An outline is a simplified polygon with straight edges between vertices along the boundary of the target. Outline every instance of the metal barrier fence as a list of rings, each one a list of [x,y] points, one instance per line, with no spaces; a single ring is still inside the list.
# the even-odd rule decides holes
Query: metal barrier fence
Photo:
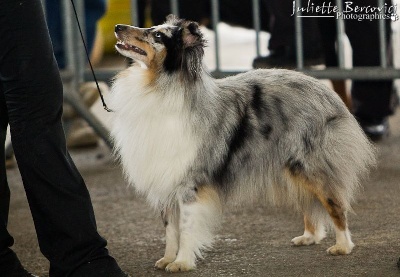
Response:
[[[304,68],[303,46],[302,33],[303,26],[301,17],[295,16],[296,61],[298,70],[317,78],[338,79],[355,79],[359,80],[396,79],[400,78],[400,70],[392,67],[388,67],[387,61],[386,40],[386,26],[384,20],[379,20],[379,30],[380,58],[381,64],[377,67],[358,67],[350,69],[345,68],[344,47],[344,43],[343,38],[345,34],[344,20],[341,16],[336,20],[337,34],[338,67],[314,70],[308,68]],[[216,77],[222,77],[239,73],[241,71],[225,71],[221,70],[220,61],[219,36],[217,25],[220,21],[219,12],[219,0],[210,0],[212,9],[211,15],[213,24],[213,29],[215,33],[215,51],[216,69],[211,73]],[[253,10],[253,26],[256,33],[256,47],[257,57],[260,53],[259,41],[260,25],[260,9],[259,0],[252,0]],[[137,0],[131,0],[132,14],[132,24],[138,26]],[[170,0],[171,12],[179,16],[178,4],[178,0]],[[342,0],[335,1],[340,13],[343,9]],[[377,0],[377,4],[380,8],[384,6],[384,0]],[[297,7],[301,6],[301,0],[294,0]]]
[[[334,68],[316,69],[304,68],[303,46],[302,33],[303,26],[301,17],[295,16],[295,33],[297,70],[317,78],[326,79],[380,80],[387,79],[400,79],[400,69],[391,67],[388,67],[387,61],[386,44],[386,28],[384,20],[379,20],[379,31],[380,57],[381,65],[373,67],[361,67],[345,68],[344,47],[344,42],[343,38],[345,34],[344,19],[340,17],[336,20],[337,34],[338,67]],[[221,69],[220,60],[220,48],[218,26],[220,21],[219,10],[219,0],[211,0],[211,14],[213,31],[215,32],[215,44],[214,48],[215,52],[216,68],[212,73],[214,77],[219,78],[240,73],[241,71],[225,71]],[[260,26],[260,9],[259,0],[251,0],[253,7],[253,23],[256,36],[256,45],[257,57],[260,52],[259,42]],[[138,4],[138,0],[131,0],[131,13],[132,25],[138,26],[139,19]],[[97,70],[98,79],[104,80],[108,80],[115,75],[116,71],[102,70]],[[171,12],[179,16],[178,0],[170,0]],[[334,0],[340,11],[343,9],[341,0]],[[86,71],[84,75],[84,79],[90,79],[90,73]],[[377,0],[379,6],[384,6],[384,0]],[[294,0],[297,6],[301,6],[301,0]]]
[[[77,92],[80,82],[92,80],[91,73],[86,68],[86,60],[84,50],[77,28],[71,5],[70,0],[62,0],[62,4],[66,55],[66,69],[61,72],[65,90],[64,97],[66,102],[73,106],[77,113],[84,118],[100,137],[102,137],[108,146],[112,148],[112,142],[109,138],[108,132],[101,122],[81,103],[80,98]],[[316,78],[333,79],[358,79],[356,80],[400,79],[400,70],[396,68],[388,67],[387,61],[386,44],[386,33],[384,20],[379,20],[380,66],[376,67],[357,67],[349,69],[344,67],[344,44],[343,39],[345,32],[345,28],[343,18],[338,18],[336,22],[337,32],[338,67],[318,70],[303,67],[304,63],[302,33],[303,26],[301,17],[297,16],[295,19],[295,33],[297,70],[301,71]],[[240,71],[225,71],[221,69],[220,60],[220,50],[218,26],[217,26],[220,21],[219,12],[219,0],[211,0],[212,16],[212,26],[215,33],[215,52],[216,68],[211,74],[217,78],[240,73]],[[260,50],[259,44],[260,22],[260,9],[259,0],[252,0],[253,23],[256,34],[256,46],[257,56],[259,56]],[[111,70],[96,70],[97,79],[104,81],[108,81],[118,72]],[[139,21],[137,0],[131,0],[131,14],[132,24],[137,26]],[[85,26],[84,13],[84,0],[78,0],[74,2],[76,6],[81,25]],[[171,12],[179,16],[179,9],[178,0],[170,0]],[[342,10],[342,0],[336,0],[337,7]],[[378,5],[383,6],[385,0],[378,0]],[[296,6],[301,6],[301,0],[295,0]]]
[[[396,79],[400,78],[400,69],[389,67],[387,63],[386,40],[386,28],[384,20],[379,20],[379,31],[380,57],[381,65],[374,67],[363,67],[345,68],[344,47],[344,43],[343,38],[345,34],[344,19],[340,17],[336,20],[337,34],[338,68],[315,69],[305,68],[304,65],[303,46],[302,33],[303,26],[301,17],[295,16],[295,23],[296,59],[297,66],[297,70],[317,78],[330,79],[348,79],[367,80],[390,79]],[[218,78],[236,74],[242,71],[225,71],[221,69],[220,60],[220,48],[218,26],[220,21],[219,12],[219,0],[210,0],[212,9],[211,14],[212,22],[212,26],[215,33],[215,52],[216,68],[212,73],[214,77]],[[259,42],[260,26],[260,9],[259,0],[252,0],[253,10],[253,23],[256,34],[256,51],[258,57],[260,52]],[[132,25],[137,26],[139,21],[138,8],[138,0],[131,0],[131,11]],[[97,74],[101,80],[107,80],[113,76],[116,72],[115,71],[99,70]],[[171,12],[179,16],[178,0],[170,0]],[[340,11],[343,9],[341,0],[336,0],[335,2]],[[377,0],[379,6],[384,6],[384,0]],[[90,79],[90,74],[86,71],[84,79]],[[301,6],[301,0],[295,0],[296,6]]]

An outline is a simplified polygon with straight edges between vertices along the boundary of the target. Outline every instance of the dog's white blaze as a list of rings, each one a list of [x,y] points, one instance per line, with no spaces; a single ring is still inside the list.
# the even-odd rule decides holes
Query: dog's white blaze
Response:
[[[169,96],[165,98],[156,92],[147,91],[143,84],[143,77],[144,69],[137,67],[128,68],[129,74],[125,72],[114,82],[112,93],[111,106],[115,113],[115,120],[111,131],[121,158],[122,164],[130,182],[141,193],[147,196],[150,203],[155,207],[167,203],[180,184],[189,167],[193,162],[198,149],[196,139],[187,123],[187,116],[183,107],[183,97],[175,92],[180,92],[179,88],[163,92]],[[172,100],[171,95],[175,95]]]

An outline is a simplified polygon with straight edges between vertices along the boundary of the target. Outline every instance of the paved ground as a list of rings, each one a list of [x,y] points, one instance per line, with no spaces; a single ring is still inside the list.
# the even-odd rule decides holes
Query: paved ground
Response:
[[[291,238],[302,233],[302,217],[287,211],[257,205],[227,212],[214,249],[206,254],[204,261],[200,262],[195,272],[182,274],[179,276],[368,276],[399,276],[400,272],[395,266],[396,262],[400,255],[400,134],[400,111],[391,120],[392,134],[388,139],[378,144],[379,156],[379,166],[373,170],[369,180],[363,184],[365,188],[354,208],[355,214],[350,215],[350,225],[356,247],[351,255],[342,257],[335,257],[327,255],[324,250],[334,243],[332,234],[319,245],[307,247],[291,247],[290,242]],[[108,148],[101,146],[96,149],[72,152],[78,167],[86,180],[92,196],[100,233],[108,239],[110,252],[119,260],[122,267],[135,276],[166,276],[167,273],[153,270],[153,263],[164,254],[163,227],[158,215],[152,212],[141,197],[136,196],[132,189],[124,182],[119,166],[113,163]],[[10,222],[10,230],[16,240],[14,248],[27,268],[38,274],[45,275],[49,265],[39,251],[32,221],[19,174],[18,169],[13,169],[8,172],[12,195]]]
[[[350,226],[356,247],[351,255],[338,257],[328,256],[325,250],[335,242],[332,233],[319,245],[307,247],[292,247],[289,240],[303,233],[302,217],[289,211],[257,205],[226,211],[224,221],[213,250],[207,253],[204,261],[199,262],[197,271],[189,273],[182,273],[178,276],[344,276],[399,276],[400,272],[395,265],[400,255],[400,111],[391,119],[392,133],[390,137],[377,145],[379,152],[379,165],[372,172],[369,180],[364,183],[364,190],[354,208],[355,214],[350,214]],[[133,276],[168,276],[166,272],[153,270],[154,263],[162,256],[165,242],[163,238],[164,232],[159,215],[150,210],[142,198],[135,195],[132,188],[128,187],[123,179],[119,165],[114,164],[107,148],[102,145],[95,149],[72,152],[73,158],[86,181],[92,197],[100,233],[108,239],[110,252],[118,259],[121,266]],[[16,239],[14,249],[28,269],[45,277],[48,269],[48,263],[39,250],[33,225],[18,169],[11,169],[8,173],[12,194],[10,221],[9,229]],[[254,55],[247,53],[250,57],[246,67]]]

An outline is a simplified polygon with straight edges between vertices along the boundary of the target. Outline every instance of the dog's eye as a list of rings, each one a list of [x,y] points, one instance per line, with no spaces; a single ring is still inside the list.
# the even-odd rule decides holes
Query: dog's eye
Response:
[[[161,44],[163,43],[162,39],[163,41],[162,37],[163,39],[163,34],[160,32],[156,32],[152,35],[154,36],[154,41],[157,43],[161,43]]]

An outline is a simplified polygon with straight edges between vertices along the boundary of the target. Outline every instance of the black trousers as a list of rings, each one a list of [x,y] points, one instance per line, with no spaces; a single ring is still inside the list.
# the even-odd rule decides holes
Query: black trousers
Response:
[[[65,137],[61,121],[62,109],[63,89],[57,65],[54,56],[40,0],[0,0],[0,253],[6,252],[13,244],[13,239],[7,230],[10,195],[6,177],[4,145],[7,125],[10,125],[13,146],[33,218],[41,251],[50,262],[50,276],[66,276],[81,264],[98,258],[107,257],[106,241],[98,234],[93,209],[88,191],[66,148]]]
[[[355,80],[352,83],[352,88],[351,92],[354,115],[362,121],[367,120],[380,119],[388,116],[394,113],[396,106],[396,93],[394,89],[392,80],[365,80],[361,81]],[[353,50],[352,54],[353,66],[357,67],[380,66],[379,24],[379,20],[364,20],[360,21],[352,19],[346,19],[345,24],[346,32]],[[335,43],[336,39],[336,19],[326,18],[319,18],[319,24],[322,31],[321,33],[325,51],[326,63],[327,66],[338,66],[336,55]],[[391,59],[391,48],[389,43],[391,38],[391,20],[385,20],[386,26],[386,31],[388,60],[388,64],[392,66]],[[354,0],[354,5],[375,7],[378,6],[377,0]],[[383,1],[389,6],[393,3],[390,0]],[[323,0],[320,0],[321,5]]]
[[[295,30],[294,17],[291,16],[293,9],[293,0],[267,0],[267,7],[270,14],[271,21],[270,32],[271,36],[268,45],[268,49],[273,51],[282,48],[287,49],[291,54],[295,55]],[[302,31],[304,57],[320,57],[322,50],[322,45],[319,26],[316,18],[307,18],[306,20],[302,19],[303,27],[303,33]],[[308,0],[302,0],[302,5],[307,6]]]

